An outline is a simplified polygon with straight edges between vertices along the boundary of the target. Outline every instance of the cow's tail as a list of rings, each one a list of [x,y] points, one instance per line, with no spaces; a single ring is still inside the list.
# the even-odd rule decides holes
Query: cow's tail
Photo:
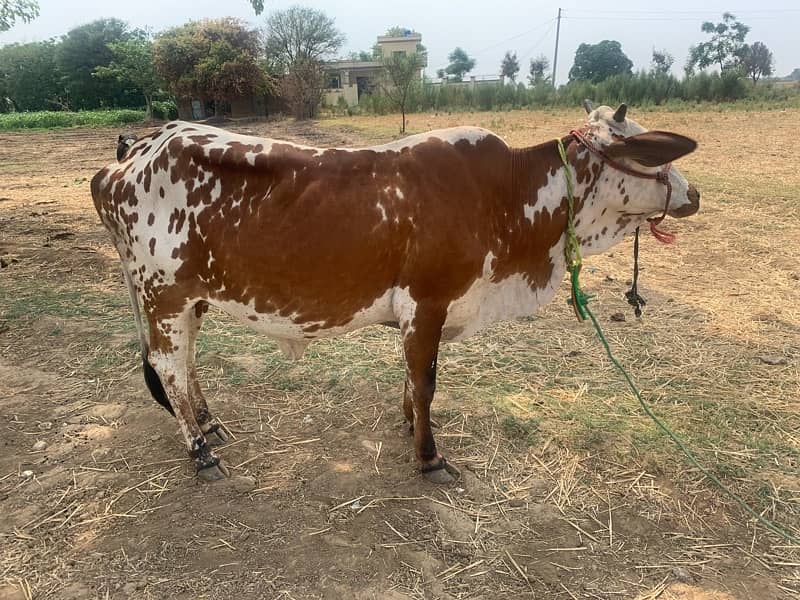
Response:
[[[128,290],[131,304],[135,319],[142,354],[144,375],[146,384],[153,398],[169,412],[174,416],[175,414],[164,389],[161,381],[157,373],[148,360],[149,352],[149,346],[146,338],[137,294],[129,271],[123,263],[122,269]]]

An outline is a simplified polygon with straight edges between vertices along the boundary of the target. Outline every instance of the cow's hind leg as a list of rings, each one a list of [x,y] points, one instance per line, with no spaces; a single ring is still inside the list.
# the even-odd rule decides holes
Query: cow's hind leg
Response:
[[[187,365],[189,398],[193,407],[196,420],[204,434],[209,445],[216,446],[226,442],[228,438],[219,421],[211,414],[201,389],[197,375],[195,361],[195,346],[198,334],[202,325],[204,315],[207,311],[209,306],[206,301],[199,301],[189,312],[188,318]]]
[[[407,373],[404,395],[404,410],[406,417],[411,419],[414,436],[415,452],[420,465],[420,471],[431,481],[437,483],[451,483],[459,473],[437,450],[431,428],[430,407],[435,391],[438,350],[442,328],[446,315],[446,310],[433,309],[417,306],[412,318],[401,322]]]
[[[209,480],[221,479],[229,475],[228,471],[211,448],[196,418],[190,395],[193,384],[190,380],[189,369],[190,332],[193,326],[194,306],[176,317],[162,318],[153,315],[158,312],[149,310],[150,348],[148,360],[158,376],[178,422],[190,455],[194,459],[198,474],[201,478]]]

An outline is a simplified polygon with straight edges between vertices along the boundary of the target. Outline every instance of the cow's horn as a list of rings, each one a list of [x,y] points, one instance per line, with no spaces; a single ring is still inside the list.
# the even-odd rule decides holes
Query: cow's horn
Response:
[[[590,114],[594,109],[593,103],[588,99],[583,100],[583,106],[585,109],[587,114]]]
[[[623,123],[625,120],[628,106],[624,103],[622,103],[615,112],[613,116],[614,121],[618,123]]]

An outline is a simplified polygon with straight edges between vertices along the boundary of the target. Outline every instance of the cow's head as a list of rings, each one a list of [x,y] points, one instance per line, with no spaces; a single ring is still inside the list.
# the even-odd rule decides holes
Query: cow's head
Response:
[[[580,211],[577,233],[585,242],[588,253],[602,252],[649,219],[662,215],[666,204],[668,186],[662,181],[638,176],[633,173],[653,176],[660,172],[670,182],[671,194],[667,214],[678,219],[695,214],[699,208],[699,193],[671,163],[675,160],[694,151],[697,145],[694,140],[678,134],[662,131],[649,131],[627,117],[627,106],[623,104],[615,110],[607,106],[593,107],[588,100],[584,104],[589,119],[582,133],[586,142],[607,157],[595,187]],[[578,157],[584,157],[589,150],[580,147]],[[594,155],[592,162],[603,160]]]
[[[134,133],[119,134],[116,154],[117,160],[121,162],[125,156],[130,147],[137,141],[137,137]]]

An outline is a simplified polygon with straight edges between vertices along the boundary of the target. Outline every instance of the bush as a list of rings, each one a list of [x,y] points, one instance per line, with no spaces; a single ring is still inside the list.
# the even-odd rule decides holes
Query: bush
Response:
[[[532,87],[494,82],[455,84],[432,84],[428,81],[410,98],[408,111],[482,111],[555,106],[579,106],[586,97],[596,104],[614,105],[624,102],[638,106],[733,102],[744,100],[776,105],[797,102],[800,98],[800,87],[763,82],[754,87],[736,72],[716,73],[703,72],[680,80],[672,75],[641,71],[634,74],[616,75],[600,82],[574,81],[562,86],[556,91],[549,82],[542,82]],[[366,113],[385,114],[394,110],[390,102],[377,91],[359,101],[359,110]]]
[[[177,104],[171,100],[165,100],[163,101],[153,101],[152,106],[153,118],[159,120],[164,120],[166,121],[178,119],[178,111]]]
[[[104,127],[115,126],[130,123],[142,122],[145,118],[145,111],[137,110],[121,109],[123,110],[67,112],[41,111],[37,112],[24,112],[0,114],[0,130],[39,129],[46,129],[81,126]]]

